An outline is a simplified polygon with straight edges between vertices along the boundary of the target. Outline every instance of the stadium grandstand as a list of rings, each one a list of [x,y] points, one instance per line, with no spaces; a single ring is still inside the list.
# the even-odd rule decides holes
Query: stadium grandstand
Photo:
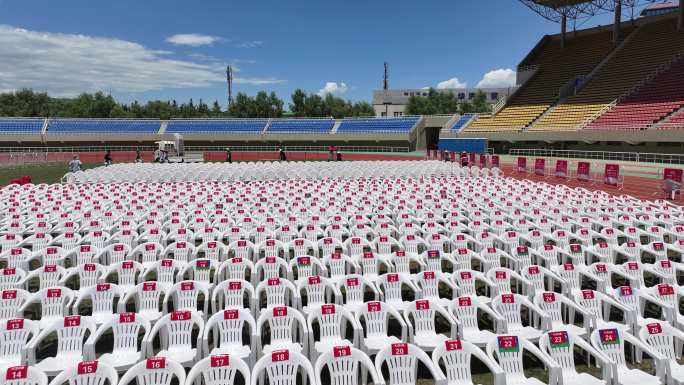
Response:
[[[531,385],[684,385],[684,307],[684,205],[684,2],[650,4],[637,20],[620,21],[622,0],[519,0],[541,16],[561,23],[561,33],[542,37],[518,65],[517,85],[489,97],[493,111],[425,116],[386,116],[376,117],[153,119],[0,118],[0,385]],[[567,33],[567,22],[613,11],[616,24]],[[220,37],[185,35],[169,40],[189,46],[207,46]],[[200,154],[196,162],[186,156],[193,150]],[[56,165],[56,175],[39,174]]]

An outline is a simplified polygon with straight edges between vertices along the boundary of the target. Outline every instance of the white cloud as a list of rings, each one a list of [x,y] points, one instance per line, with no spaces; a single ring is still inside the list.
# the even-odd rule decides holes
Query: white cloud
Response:
[[[240,48],[255,48],[261,46],[263,43],[263,41],[253,40],[255,41],[249,41],[242,43],[237,46]]]
[[[215,36],[206,35],[198,34],[190,33],[192,34],[177,34],[169,37],[165,40],[168,42],[175,45],[180,45],[196,47],[208,45],[211,45],[220,40],[220,38]]]
[[[336,82],[326,82],[325,86],[319,90],[318,95],[322,96],[322,97],[328,94],[345,94],[348,90],[348,86],[343,82],[338,83]]]
[[[70,34],[31,31],[0,24],[0,92],[8,92],[23,88],[30,88],[40,91],[46,91],[55,96],[73,96],[83,92],[108,91],[123,93],[135,93],[176,88],[205,87],[225,82],[225,64],[172,59],[167,51],[151,50],[137,43],[114,38],[107,38]],[[238,84],[261,85],[283,83],[284,80],[269,78],[238,78],[233,79]]]
[[[477,85],[478,88],[492,88],[507,87],[511,87],[515,86],[516,82],[516,72],[511,69],[497,69],[486,73]]]
[[[467,88],[467,84],[466,82],[462,82],[457,78],[452,78],[438,83],[437,85],[437,89],[456,89]]]

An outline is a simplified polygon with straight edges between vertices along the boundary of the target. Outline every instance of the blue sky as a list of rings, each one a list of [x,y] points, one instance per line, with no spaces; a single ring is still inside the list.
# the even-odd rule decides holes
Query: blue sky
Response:
[[[225,101],[225,64],[237,67],[235,90],[254,94],[260,90],[273,91],[287,100],[295,87],[316,93],[326,88],[339,96],[355,100],[370,100],[372,91],[381,87],[383,61],[390,62],[390,84],[392,88],[418,88],[429,86],[477,85],[489,71],[512,69],[543,35],[558,32],[558,25],[544,20],[515,0],[371,0],[317,1],[143,0],[0,0],[0,92],[26,87],[68,97],[80,92],[103,90],[123,101],[158,99]],[[505,85],[515,76],[508,70],[489,74],[486,81],[492,85]],[[608,22],[609,16],[594,18],[582,27]]]

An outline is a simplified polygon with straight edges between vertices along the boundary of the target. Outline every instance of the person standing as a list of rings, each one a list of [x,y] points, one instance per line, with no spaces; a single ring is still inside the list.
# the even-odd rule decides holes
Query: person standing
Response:
[[[136,154],[135,163],[143,163],[143,160],[141,154],[141,152],[138,148],[138,150],[136,150]]]
[[[68,164],[68,168],[70,173],[75,173],[81,171],[82,167],[82,164],[80,160],[78,155],[74,155],[72,159]]]
[[[287,159],[287,157],[284,149],[281,144],[281,146],[279,148],[279,157],[280,161],[286,161]]]
[[[113,164],[112,156],[111,154],[111,150],[107,150],[104,157],[104,162],[105,166],[109,166]]]
[[[329,162],[334,160],[334,157],[335,147],[331,145],[328,148],[328,160]]]
[[[232,163],[232,152],[230,147],[227,147],[226,150],[226,162],[233,164]]]

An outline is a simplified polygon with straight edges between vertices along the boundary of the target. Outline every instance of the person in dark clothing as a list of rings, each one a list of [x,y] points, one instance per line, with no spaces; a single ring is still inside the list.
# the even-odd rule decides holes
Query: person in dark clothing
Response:
[[[331,146],[328,147],[328,161],[333,161],[335,158],[335,147],[331,145]]]
[[[460,159],[462,168],[463,167],[467,167],[468,165],[468,156],[466,152],[461,152]]]
[[[113,164],[112,156],[111,154],[111,150],[107,150],[104,157],[104,162],[105,166],[109,166]]]
[[[135,163],[142,163],[143,161],[140,150],[136,150],[136,154]]]
[[[338,161],[342,161],[342,153],[339,151],[337,151],[337,152],[336,160]]]
[[[280,161],[286,161],[287,159],[287,157],[284,149],[281,145],[279,148],[279,157]]]
[[[228,148],[227,146],[226,151],[226,162],[231,163],[232,163],[232,152],[229,146]]]

